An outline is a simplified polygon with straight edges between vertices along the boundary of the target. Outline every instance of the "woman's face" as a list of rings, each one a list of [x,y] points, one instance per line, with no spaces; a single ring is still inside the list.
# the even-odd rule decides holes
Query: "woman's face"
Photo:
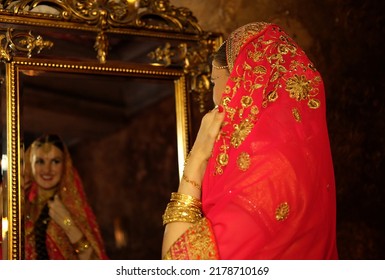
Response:
[[[34,149],[31,154],[32,172],[34,178],[37,184],[42,188],[48,190],[56,187],[59,183],[61,179],[63,172],[63,153],[60,149],[55,146],[51,144],[43,144],[43,146]]]
[[[213,100],[215,105],[220,105],[220,102],[222,98],[222,96],[225,90],[227,81],[229,77],[229,73],[227,69],[227,68],[220,69],[213,67],[211,75],[211,81],[214,87],[213,88]]]

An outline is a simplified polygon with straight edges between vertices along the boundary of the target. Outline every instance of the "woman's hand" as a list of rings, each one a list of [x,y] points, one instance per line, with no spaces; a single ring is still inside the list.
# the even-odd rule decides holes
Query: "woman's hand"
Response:
[[[200,128],[193,146],[191,153],[196,155],[200,155],[204,160],[208,160],[211,155],[215,141],[217,138],[223,122],[225,115],[223,111],[223,107],[216,107],[216,108],[207,113],[202,119]]]
[[[63,228],[69,239],[72,244],[76,244],[80,241],[85,238],[83,234],[79,228],[75,225],[71,216],[69,212],[57,194],[52,201],[48,201],[49,211],[50,216],[59,226]],[[88,245],[88,247],[83,249],[78,255],[79,259],[91,259],[93,256],[93,248]]]
[[[193,146],[186,162],[184,170],[184,175],[177,192],[188,194],[200,199],[201,195],[201,191],[199,190],[207,164],[207,162],[212,153],[213,147],[221,128],[225,115],[221,107],[212,110],[205,115],[202,119],[200,128]]]
[[[78,241],[83,235],[79,228],[75,225],[73,220],[69,212],[61,200],[58,195],[55,195],[53,200],[48,201],[49,211],[49,216],[65,231],[71,242],[72,243],[74,243]]]

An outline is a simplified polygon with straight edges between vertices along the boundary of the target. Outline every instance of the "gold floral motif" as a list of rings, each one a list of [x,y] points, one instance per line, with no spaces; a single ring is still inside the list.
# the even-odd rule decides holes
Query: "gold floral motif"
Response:
[[[252,106],[250,110],[250,118],[252,121],[256,121],[257,117],[257,116],[259,113],[259,108],[256,106]]]
[[[269,102],[273,102],[277,100],[278,98],[278,94],[276,90],[269,92],[267,96],[267,98]]]
[[[248,53],[248,57],[252,59],[255,62],[257,62],[261,60],[264,54],[262,52],[258,51],[252,52],[254,51],[249,51]]]
[[[216,159],[217,164],[215,174],[219,174],[219,175],[223,173],[223,167],[227,165],[229,160],[229,157],[227,153],[228,146],[225,144],[223,144],[220,148],[220,149],[222,152],[218,154],[217,158]]]
[[[314,109],[318,109],[320,106],[320,101],[317,99],[312,98],[312,99],[309,100],[308,104],[309,108]]]
[[[287,202],[283,202],[285,203],[281,203],[276,209],[275,216],[277,221],[281,221],[285,220],[288,216],[290,211],[290,208]]]
[[[228,163],[228,155],[225,153],[220,153],[217,158],[217,162],[222,166],[226,166]]]
[[[257,75],[265,75],[267,73],[267,69],[263,66],[258,66],[253,69],[253,73]]]
[[[244,152],[240,153],[237,159],[237,165],[240,170],[245,171],[250,167],[251,160],[250,159],[250,155],[248,153]]]
[[[253,102],[253,99],[249,96],[243,96],[241,100],[241,103],[244,108],[246,108],[250,106]]]
[[[245,139],[251,131],[253,127],[253,123],[248,120],[250,119],[245,119],[238,125],[239,124],[234,125],[234,131],[231,138],[231,144],[236,148],[240,147],[239,146]]]
[[[286,85],[286,89],[289,93],[291,98],[293,98],[299,101],[308,99],[309,95],[309,93],[311,90],[310,81],[306,79],[307,78],[303,75],[299,76],[297,75],[292,76],[294,77],[289,78]]]
[[[301,122],[301,116],[298,109],[297,108],[293,108],[292,111],[293,116],[294,118],[297,122]]]
[[[239,111],[239,117],[242,118],[243,114],[245,108],[249,107],[253,103],[253,99],[249,96],[243,96],[241,100],[241,103],[242,107]]]

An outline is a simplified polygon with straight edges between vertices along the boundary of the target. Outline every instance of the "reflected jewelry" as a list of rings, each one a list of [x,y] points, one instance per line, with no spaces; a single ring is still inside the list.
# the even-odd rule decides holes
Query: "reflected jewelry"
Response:
[[[200,220],[203,216],[201,209],[201,201],[192,196],[180,193],[175,193],[175,192],[171,194],[171,199],[167,206],[165,211],[162,217],[163,221],[163,225],[173,222],[185,222],[194,223]]]
[[[73,224],[72,223],[71,219],[67,217],[68,218],[64,218],[63,223],[65,226],[69,227]]]
[[[184,174],[182,176],[182,179],[186,181],[188,183],[192,185],[199,190],[201,190],[201,185],[196,182],[197,181],[191,180]]]
[[[227,69],[228,67],[228,65],[222,66],[218,66],[213,63],[212,62],[212,67],[216,69]]]
[[[84,235],[79,241],[73,244],[74,249],[77,254],[79,254],[86,250],[91,246],[89,242]]]

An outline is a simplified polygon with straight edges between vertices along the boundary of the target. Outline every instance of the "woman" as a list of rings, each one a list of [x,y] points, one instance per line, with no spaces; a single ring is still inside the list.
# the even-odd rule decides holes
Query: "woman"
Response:
[[[26,218],[25,231],[26,235],[25,252],[25,259],[107,259],[102,240],[93,212],[87,202],[80,178],[74,168],[68,151],[62,140],[56,135],[43,135],[32,143],[26,154],[25,180],[26,186]]]
[[[321,76],[297,44],[276,25],[261,22],[248,24],[233,31],[214,57],[212,68],[212,80],[214,84],[214,103],[220,106],[204,116],[200,129],[185,166],[184,173],[177,193],[173,193],[163,216],[165,227],[162,253],[164,259],[337,259],[335,228],[336,216],[334,175],[325,114],[325,94]]]

